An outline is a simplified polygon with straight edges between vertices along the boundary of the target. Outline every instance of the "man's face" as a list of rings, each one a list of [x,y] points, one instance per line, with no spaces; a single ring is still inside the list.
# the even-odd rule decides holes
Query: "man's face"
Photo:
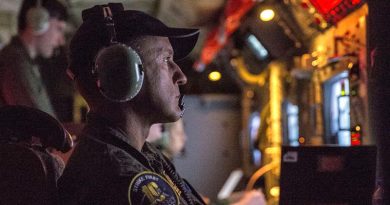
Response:
[[[54,50],[56,48],[62,45],[64,45],[65,42],[64,35],[66,25],[66,21],[59,20],[56,18],[50,18],[48,31],[37,37],[37,49],[38,55],[39,55],[45,58],[49,58],[53,56]]]
[[[173,60],[174,52],[173,54],[173,49],[167,37],[162,37],[148,36],[143,41],[140,55],[143,62],[143,66],[145,74],[144,84],[138,96],[134,100],[139,101],[138,105],[144,107],[153,122],[169,122],[178,120],[182,112],[179,106],[180,93],[179,89],[179,85],[182,85],[186,83],[187,79],[186,77],[179,67]]]

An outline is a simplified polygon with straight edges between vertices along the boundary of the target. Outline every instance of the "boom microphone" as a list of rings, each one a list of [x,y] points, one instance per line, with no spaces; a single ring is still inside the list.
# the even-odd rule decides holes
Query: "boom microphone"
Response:
[[[184,114],[185,108],[184,98],[184,95],[181,95],[179,99],[179,107],[181,110],[182,111],[180,116],[181,118]]]

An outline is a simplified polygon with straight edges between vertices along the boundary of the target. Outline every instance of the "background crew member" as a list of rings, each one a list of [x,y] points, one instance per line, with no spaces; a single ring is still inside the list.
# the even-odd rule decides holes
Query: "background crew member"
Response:
[[[56,0],[24,0],[18,15],[18,35],[14,36],[9,44],[3,48],[0,54],[0,104],[20,105],[24,105],[36,108],[55,116],[54,110],[47,94],[46,88],[41,78],[39,67],[35,61],[36,57],[40,56],[46,58],[52,57],[55,48],[64,44],[64,31],[66,26],[67,12],[66,7]]]

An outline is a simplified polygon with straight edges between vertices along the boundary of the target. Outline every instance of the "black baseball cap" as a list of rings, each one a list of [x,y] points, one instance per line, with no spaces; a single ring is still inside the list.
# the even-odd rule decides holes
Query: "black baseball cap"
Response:
[[[109,7],[112,13],[113,22],[115,26],[116,36],[117,41],[125,44],[127,40],[133,37],[142,36],[146,35],[168,37],[173,48],[174,52],[174,60],[179,60],[187,56],[193,49],[197,41],[199,34],[199,30],[191,28],[179,28],[169,27],[159,20],[141,11],[133,10],[124,10],[122,3],[110,3],[106,5],[97,5],[91,8],[82,11],[82,16],[83,22],[74,35],[70,43],[70,70],[76,75],[82,74],[84,72],[88,72],[91,70],[79,70],[92,65],[98,51],[102,48],[110,44],[110,35],[106,28],[104,15],[103,11],[104,7]]]

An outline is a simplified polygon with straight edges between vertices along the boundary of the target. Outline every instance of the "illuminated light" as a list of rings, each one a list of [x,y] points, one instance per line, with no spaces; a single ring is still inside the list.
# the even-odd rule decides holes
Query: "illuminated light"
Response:
[[[348,68],[351,69],[352,69],[352,68],[354,64],[351,62],[348,64]]]
[[[253,98],[254,96],[254,92],[251,90],[250,90],[246,92],[246,96],[250,98]]]
[[[352,146],[356,146],[361,145],[361,134],[358,132],[352,132],[351,135],[351,144]]]
[[[320,52],[324,52],[325,51],[325,47],[322,45],[320,45],[317,47],[317,51]]]
[[[360,136],[361,138],[360,133],[356,132],[352,132],[351,136],[352,140],[357,141],[355,140],[359,140]]]
[[[235,67],[237,66],[237,60],[234,58],[230,60],[230,64]]]
[[[206,66],[205,63],[201,62],[202,61],[198,61],[194,63],[194,69],[198,72],[203,72],[204,71]]]
[[[267,58],[269,54],[268,53],[268,52],[258,39],[252,34],[248,36],[247,41],[249,44],[250,49],[252,50],[255,55],[259,60],[263,60]]]
[[[334,24],[350,13],[350,11],[354,10],[356,8],[364,2],[363,0],[310,0],[311,3],[327,22]]]
[[[221,73],[217,71],[212,71],[214,72],[209,73],[208,77],[210,81],[219,81],[221,78]]]
[[[280,193],[280,187],[278,186],[274,186],[276,187],[272,187],[269,192],[270,192],[270,195],[274,197],[279,197]]]
[[[271,9],[265,9],[267,10],[263,10],[260,14],[260,19],[265,22],[270,21],[274,18],[275,14],[273,10]]]
[[[333,1],[325,0],[310,0],[310,1],[314,7],[316,7],[320,12],[321,13],[325,14],[332,10],[334,8],[338,6],[343,0],[331,0]]]
[[[327,28],[328,24],[326,22],[322,22],[320,25],[320,27],[324,29]]]
[[[362,0],[352,0],[352,4],[355,5],[359,4],[361,1]]]
[[[312,8],[308,8],[310,9],[308,10],[310,14],[316,13],[314,12],[316,11],[315,8],[311,7]]]
[[[361,128],[358,124],[355,128],[356,131],[360,131],[361,129]]]
[[[364,25],[366,18],[365,16],[361,16],[360,18],[359,16],[359,23],[362,25]]]
[[[318,61],[316,60],[314,61],[312,61],[312,66],[314,67],[318,65]]]
[[[305,138],[303,137],[299,137],[298,141],[300,144],[304,144],[305,142]]]
[[[315,51],[311,54],[313,58],[314,57],[317,57],[318,56],[318,52],[316,51]]]
[[[268,147],[264,150],[265,154],[270,155],[274,155],[279,153],[280,152],[280,148],[278,147]]]

